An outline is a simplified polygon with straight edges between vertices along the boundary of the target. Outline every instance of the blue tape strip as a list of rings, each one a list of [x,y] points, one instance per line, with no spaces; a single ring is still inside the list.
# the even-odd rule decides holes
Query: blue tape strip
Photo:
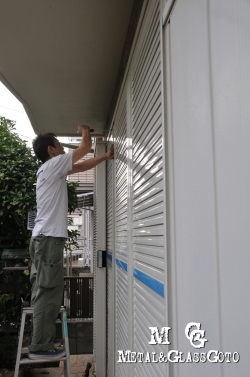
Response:
[[[112,262],[112,254],[107,253],[107,258],[111,260]]]
[[[160,282],[146,274],[136,269],[133,269],[133,275],[136,279],[140,281],[146,285],[161,296],[162,297],[164,298],[164,284]]]
[[[69,337],[68,336],[68,332],[67,321],[67,319],[65,315],[63,319],[64,323],[64,328],[65,338]]]
[[[121,268],[126,271],[127,271],[127,264],[126,263],[121,261],[122,260],[116,259],[116,264]]]

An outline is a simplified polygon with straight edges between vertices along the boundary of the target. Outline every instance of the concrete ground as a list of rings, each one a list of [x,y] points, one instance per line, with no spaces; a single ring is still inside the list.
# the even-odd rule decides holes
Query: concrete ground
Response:
[[[94,370],[93,355],[85,354],[87,355],[72,355],[70,356],[71,366],[71,377],[85,377],[85,371],[88,363],[92,363],[92,366],[89,373],[89,377],[93,377],[92,373]],[[33,371],[32,375],[35,377],[43,377],[44,375],[48,376],[59,377],[64,377],[64,374],[63,361],[61,361],[58,368],[34,368]]]
[[[89,377],[93,377],[92,373],[94,370],[93,354],[86,354],[84,355],[70,355],[71,367],[71,377],[87,377],[85,374],[86,368],[88,363],[93,364],[89,371]],[[59,367],[53,368],[34,368],[24,369],[19,372],[19,377],[41,377],[45,376],[64,377],[63,361],[60,361]],[[0,377],[14,377],[14,370],[9,370],[5,368],[0,370]]]

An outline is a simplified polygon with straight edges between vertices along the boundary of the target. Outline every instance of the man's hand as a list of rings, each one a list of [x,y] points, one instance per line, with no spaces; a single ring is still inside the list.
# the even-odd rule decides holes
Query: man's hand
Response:
[[[100,156],[89,159],[86,159],[86,160],[79,163],[73,165],[73,169],[72,170],[68,172],[68,175],[85,171],[91,169],[96,166],[102,162],[106,160],[109,160],[114,158],[114,144],[112,144],[108,151]]]
[[[106,154],[108,160],[115,158],[114,157],[114,145],[113,143]]]
[[[90,130],[90,128],[86,125],[79,125],[78,127],[77,134],[81,135],[85,134],[89,134]]]

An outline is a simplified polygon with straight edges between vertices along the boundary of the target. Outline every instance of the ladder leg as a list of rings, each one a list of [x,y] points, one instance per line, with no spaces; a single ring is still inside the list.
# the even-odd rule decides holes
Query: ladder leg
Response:
[[[65,359],[64,364],[64,377],[68,377],[68,375],[67,372],[68,374],[67,369],[67,362]]]
[[[62,322],[63,337],[64,341],[64,345],[66,353],[66,359],[64,362],[64,376],[67,377],[71,377],[71,373],[70,356],[69,345],[68,338],[68,334],[67,319],[66,312],[65,308],[62,312],[61,318]]]
[[[15,368],[14,377],[18,377],[20,365],[26,364],[30,364],[48,362],[58,361],[40,358],[42,359],[34,359],[24,358],[21,360],[21,353],[27,353],[27,347],[22,348],[24,332],[26,315],[34,313],[32,308],[26,308],[22,311],[20,331],[18,345],[16,363]],[[57,359],[60,361],[64,361],[64,377],[71,377],[70,355],[69,350],[68,334],[67,323],[67,318],[65,309],[64,308],[60,310],[62,323],[62,330],[64,341],[64,347],[66,352],[66,356],[61,359]]]
[[[18,377],[19,369],[20,365],[21,353],[23,340],[24,330],[26,314],[24,311],[22,312],[21,323],[20,333],[19,336],[18,347],[16,361],[14,377]]]

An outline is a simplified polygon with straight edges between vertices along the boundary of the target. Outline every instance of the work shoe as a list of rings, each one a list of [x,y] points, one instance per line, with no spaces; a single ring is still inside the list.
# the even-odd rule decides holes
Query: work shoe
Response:
[[[62,344],[62,340],[60,339],[54,339],[54,349],[60,347]]]
[[[54,339],[54,349],[58,348],[58,347],[62,346],[62,339]],[[30,347],[31,343],[31,338],[30,340],[30,344],[27,346]]]
[[[33,352],[29,352],[28,357],[31,359],[49,359],[56,360],[61,358],[66,355],[66,353],[65,349],[52,349],[54,350],[43,351]]]

